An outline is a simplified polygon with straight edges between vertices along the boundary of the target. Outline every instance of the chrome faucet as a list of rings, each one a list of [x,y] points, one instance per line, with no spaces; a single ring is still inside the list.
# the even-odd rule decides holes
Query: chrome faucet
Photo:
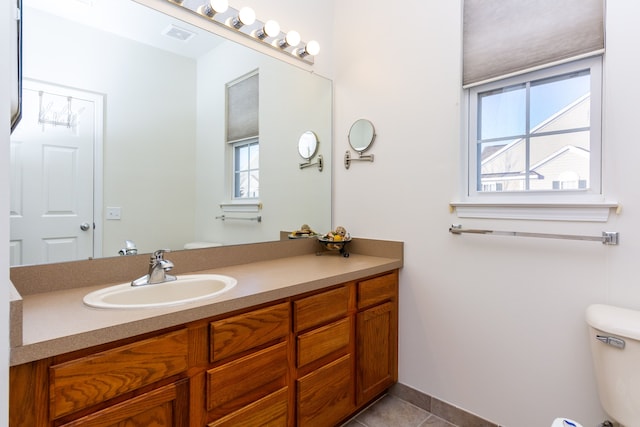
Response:
[[[171,251],[167,249],[161,249],[156,251],[151,255],[149,263],[149,271],[146,275],[132,281],[131,286],[139,286],[149,284],[154,284],[172,281],[176,280],[176,277],[171,275],[166,274],[166,272],[171,270],[175,265],[169,260],[164,260],[164,254]]]
[[[133,241],[129,240],[125,240],[125,248],[119,250],[119,255],[136,255],[138,251],[137,250],[136,245]]]

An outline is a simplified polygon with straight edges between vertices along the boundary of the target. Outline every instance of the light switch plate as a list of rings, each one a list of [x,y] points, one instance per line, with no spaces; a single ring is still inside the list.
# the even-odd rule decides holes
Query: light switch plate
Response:
[[[107,207],[106,210],[106,219],[109,220],[120,220],[121,218],[121,208],[119,207]]]

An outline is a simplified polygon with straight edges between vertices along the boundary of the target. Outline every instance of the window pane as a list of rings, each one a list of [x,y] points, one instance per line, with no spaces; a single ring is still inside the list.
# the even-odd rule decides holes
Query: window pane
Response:
[[[590,126],[590,111],[589,107],[590,79],[589,70],[585,71],[538,81],[531,84],[530,100],[531,104],[531,128],[533,133],[542,124],[553,120],[552,130],[571,129]]]
[[[248,169],[248,157],[249,149],[247,145],[240,146],[236,146],[235,151],[235,171],[243,171]]]
[[[259,171],[253,171],[250,173],[249,182],[249,193],[248,197],[254,198],[258,198],[259,196]]]
[[[248,168],[253,170],[255,169],[259,169],[259,145],[258,143],[254,143],[249,146],[249,154],[248,152],[249,159],[249,163]]]
[[[498,145],[489,143],[479,144],[482,158],[480,169],[481,173],[478,186],[478,191],[522,191],[526,189],[525,175],[526,171],[526,145],[524,139],[519,139],[505,144]]]
[[[530,181],[530,190],[542,190],[583,189],[589,188],[590,171],[589,132],[582,132],[569,133],[531,138],[531,176],[536,178]]]
[[[518,85],[479,94],[478,116],[480,127],[479,132],[479,136],[482,140],[512,136],[525,134],[526,126],[526,90],[525,85]]]
[[[248,191],[248,172],[236,172],[235,176],[234,185],[234,197],[240,198],[247,197]]]

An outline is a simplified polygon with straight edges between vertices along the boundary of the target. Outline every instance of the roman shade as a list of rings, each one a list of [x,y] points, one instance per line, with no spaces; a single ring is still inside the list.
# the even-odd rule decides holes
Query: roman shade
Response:
[[[603,53],[605,45],[604,32],[604,20],[605,0],[464,0],[463,9],[463,87],[469,87],[554,64]]]
[[[231,142],[258,136],[259,130],[258,104],[259,102],[259,74],[256,73],[250,76],[240,79],[232,83],[227,86],[227,141]]]

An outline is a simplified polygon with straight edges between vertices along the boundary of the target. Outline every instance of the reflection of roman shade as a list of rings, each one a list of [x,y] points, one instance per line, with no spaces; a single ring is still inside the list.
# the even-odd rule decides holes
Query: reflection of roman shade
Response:
[[[259,74],[256,73],[231,83],[227,87],[227,141],[230,142],[258,136],[258,104]]]
[[[464,0],[463,49],[463,85],[467,87],[552,64],[563,62],[600,53],[604,50],[604,0]]]

